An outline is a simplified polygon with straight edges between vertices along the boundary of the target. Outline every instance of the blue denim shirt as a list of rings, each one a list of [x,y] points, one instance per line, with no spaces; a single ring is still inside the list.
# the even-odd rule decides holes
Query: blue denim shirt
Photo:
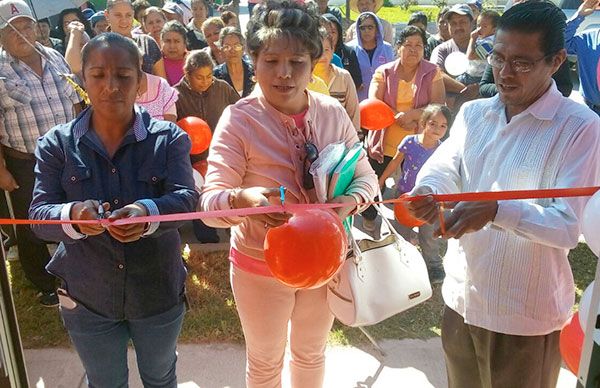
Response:
[[[155,120],[143,109],[136,107],[133,127],[126,135],[114,156],[110,158],[96,134],[90,127],[92,108],[86,109],[72,122],[55,127],[39,140],[36,152],[37,162],[35,170],[36,179],[30,211],[30,219],[61,219],[61,210],[75,202],[90,199],[109,201],[112,211],[139,200],[157,210],[150,213],[168,214],[194,211],[200,195],[195,191],[189,155],[191,144],[188,136],[173,123]],[[70,296],[91,310],[105,317],[117,319],[132,319],[148,317],[166,311],[182,301],[186,272],[181,254],[180,237],[177,229],[181,223],[170,222],[160,224],[153,233],[134,242],[122,243],[111,237],[108,232],[82,239],[73,239],[61,225],[38,225],[33,227],[34,232],[44,240],[60,242],[59,247],[47,267],[48,271],[61,279]]]

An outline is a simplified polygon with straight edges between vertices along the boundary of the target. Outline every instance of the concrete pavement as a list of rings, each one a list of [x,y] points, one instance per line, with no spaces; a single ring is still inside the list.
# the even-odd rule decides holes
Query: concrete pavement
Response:
[[[371,347],[359,348],[353,347],[335,346],[327,348],[327,360],[325,382],[325,388],[379,388],[408,387],[413,388],[446,387],[446,377],[440,338],[425,340],[387,340],[380,342],[387,356],[381,360]],[[178,346],[178,388],[244,388],[245,355],[243,346],[230,344],[207,344],[197,345],[186,344]],[[70,349],[30,349],[25,351],[26,360],[31,388],[72,388],[85,387],[84,372],[76,353]],[[129,351],[130,388],[141,388],[133,351]],[[557,388],[573,388],[576,384],[575,376],[563,368]],[[289,387],[289,372],[286,367],[283,378],[284,387]]]

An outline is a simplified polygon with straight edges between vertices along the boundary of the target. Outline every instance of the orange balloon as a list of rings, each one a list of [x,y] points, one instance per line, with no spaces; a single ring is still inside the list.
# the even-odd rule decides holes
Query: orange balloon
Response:
[[[209,148],[212,137],[212,131],[206,122],[198,117],[189,116],[179,120],[176,124],[180,127],[187,133],[190,138],[192,145],[190,152],[192,155],[201,153],[205,151]]]
[[[399,223],[403,225],[411,228],[420,226],[426,223],[424,221],[419,219],[412,216],[406,207],[406,202],[396,202],[394,205],[394,214],[396,219]],[[409,195],[405,193],[398,198],[403,198]]]
[[[579,319],[579,311],[573,315],[571,320],[561,331],[559,341],[560,353],[565,363],[571,372],[577,375],[579,367],[584,337],[584,334]]]
[[[296,288],[317,288],[327,283],[337,272],[345,260],[347,248],[347,239],[342,222],[335,213],[329,210],[317,209],[310,209],[294,214],[285,224],[268,230],[266,236],[264,244],[264,256],[271,273],[281,282],[288,286]]]
[[[380,130],[388,127],[395,122],[395,116],[393,110],[384,102],[378,99],[373,98],[369,98],[359,102],[360,118],[360,124],[362,128],[369,130]]]

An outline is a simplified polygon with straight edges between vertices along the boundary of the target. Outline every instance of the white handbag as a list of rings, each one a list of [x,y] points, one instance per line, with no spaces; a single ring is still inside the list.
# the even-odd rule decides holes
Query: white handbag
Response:
[[[378,240],[366,239],[356,241],[350,232],[350,239],[353,247],[339,272],[327,285],[327,297],[329,308],[337,319],[346,325],[354,327],[373,325],[425,301],[433,295],[425,262],[419,250],[400,236],[382,213],[378,205],[374,205],[390,232]]]

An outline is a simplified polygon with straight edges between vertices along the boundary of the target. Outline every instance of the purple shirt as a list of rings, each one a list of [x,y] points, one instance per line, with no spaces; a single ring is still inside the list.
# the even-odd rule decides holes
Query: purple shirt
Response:
[[[402,194],[410,191],[414,188],[417,175],[421,168],[437,148],[439,144],[432,148],[425,148],[418,139],[418,135],[409,135],[404,138],[398,147],[398,151],[404,154],[404,160],[402,166],[402,174],[397,184],[397,193]]]

